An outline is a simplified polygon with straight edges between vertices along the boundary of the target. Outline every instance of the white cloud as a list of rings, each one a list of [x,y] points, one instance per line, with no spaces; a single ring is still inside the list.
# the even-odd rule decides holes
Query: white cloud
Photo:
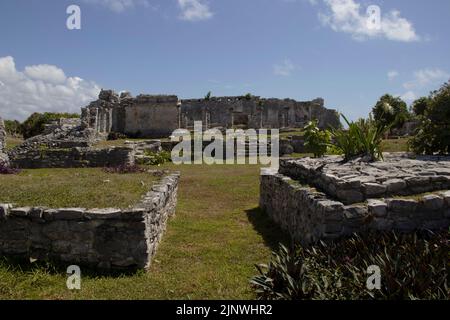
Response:
[[[178,4],[182,12],[180,16],[182,20],[192,21],[196,21],[205,20],[212,18],[214,14],[210,10],[208,3],[202,0],[178,0]]]
[[[423,88],[432,85],[437,85],[449,79],[450,75],[449,73],[440,69],[436,68],[434,69],[429,68],[420,70],[414,72],[414,79],[408,82],[404,83],[404,88],[409,90],[417,88]]]
[[[275,64],[273,67],[273,71],[275,75],[282,76],[290,76],[292,73],[296,68],[292,61],[288,59],[286,59],[280,64]]]
[[[413,24],[409,21],[401,16],[399,10],[393,10],[381,15],[381,23],[379,28],[372,28],[368,26],[368,18],[366,14],[366,8],[363,9],[361,5],[355,0],[323,0],[327,13],[319,12],[319,18],[323,25],[328,26],[333,30],[337,32],[342,32],[351,34],[354,39],[359,40],[365,40],[371,38],[384,38],[389,40],[407,42],[417,41],[421,39],[416,33]],[[309,1],[313,4],[318,1]]]
[[[409,104],[413,102],[413,101],[417,99],[417,96],[415,92],[411,91],[408,91],[402,95],[400,95],[400,98],[405,101]]]
[[[84,0],[84,2],[93,4],[102,5],[115,12],[120,13],[128,9],[130,9],[136,7],[136,6],[151,7],[150,2],[147,0]]]
[[[23,120],[34,112],[49,112],[53,111],[64,112],[80,112],[80,108],[87,105],[91,101],[95,100],[100,90],[99,86],[93,82],[87,81],[77,77],[67,77],[63,70],[55,66],[49,65],[26,66],[23,72],[17,70],[12,56],[6,57],[0,57],[0,114],[2,118],[11,119]]]
[[[387,75],[389,80],[391,81],[397,77],[399,76],[399,72],[395,70],[390,70],[392,71],[389,71]]]
[[[450,74],[447,72],[437,68],[433,69],[431,68],[428,68],[416,71],[415,71],[413,75],[413,79],[403,84],[404,89],[407,90],[403,95],[399,95],[402,99],[409,103],[413,102],[415,100],[419,97],[427,94],[427,91],[431,90],[438,87],[441,83],[446,81],[450,78]]]

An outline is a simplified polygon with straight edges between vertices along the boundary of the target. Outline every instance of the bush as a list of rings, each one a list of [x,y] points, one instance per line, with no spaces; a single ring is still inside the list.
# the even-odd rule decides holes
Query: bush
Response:
[[[366,119],[360,119],[356,122],[350,122],[343,114],[342,116],[349,127],[347,130],[341,129],[333,129],[331,132],[334,142],[334,146],[343,153],[346,161],[356,157],[365,157],[372,161],[383,159],[382,148],[382,144],[383,138],[389,127],[380,122],[376,122],[372,118]]]
[[[21,131],[25,139],[27,139],[37,135],[42,134],[45,128],[45,125],[62,118],[79,118],[79,114],[59,113],[51,113],[47,112],[42,114],[40,113],[34,113],[27,119],[22,123],[21,127]]]
[[[450,80],[438,90],[431,93],[428,99],[427,107],[422,117],[420,117],[420,124],[413,138],[409,142],[409,146],[411,150],[418,154],[429,154],[431,155],[437,153],[442,154],[446,154],[450,153]]]
[[[145,152],[145,156],[143,159],[139,160],[139,164],[144,165],[161,165],[171,161],[171,153],[166,151],[161,151],[156,153],[151,151],[147,151]]]
[[[449,240],[448,233],[436,234],[430,233],[406,235],[398,235],[394,233],[379,233],[362,236],[355,235],[350,238],[338,241],[330,244],[320,243],[309,248],[298,247],[292,250],[287,250],[284,246],[280,246],[279,252],[272,252],[273,257],[268,265],[257,265],[259,275],[252,278],[251,283],[259,299],[268,300],[329,299],[448,299],[449,293],[447,279],[448,248]],[[372,265],[377,265],[381,271],[381,289],[372,291],[365,286],[368,277],[367,268]]]
[[[116,174],[124,174],[141,173],[146,171],[147,170],[137,165],[132,165],[126,164],[128,165],[123,165],[112,167],[107,167],[103,168],[103,171],[107,173]]]
[[[314,157],[323,157],[327,151],[329,145],[331,141],[331,133],[327,130],[321,131],[318,127],[318,120],[313,120],[308,123],[304,128],[305,132],[304,139],[305,137],[305,143],[306,151],[314,154]]]

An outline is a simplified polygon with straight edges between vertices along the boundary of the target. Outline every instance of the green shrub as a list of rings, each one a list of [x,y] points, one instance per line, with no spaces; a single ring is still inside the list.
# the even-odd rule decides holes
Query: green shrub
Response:
[[[156,152],[147,151],[145,152],[145,156],[143,159],[139,160],[139,164],[144,165],[162,165],[166,163],[167,162],[171,162],[171,153],[163,150],[164,151]]]
[[[204,99],[208,101],[210,100],[212,94],[210,90],[205,96]]]
[[[447,274],[449,234],[447,232],[440,234],[426,233],[422,234],[398,235],[394,233],[370,234],[363,236],[354,235],[353,237],[328,244],[320,243],[309,248],[297,247],[293,251],[281,246],[278,252],[273,252],[273,257],[268,265],[257,265],[258,275],[252,278],[251,283],[259,299],[268,300],[327,299],[448,299],[449,295]],[[367,267],[377,265],[381,271],[381,290],[372,290],[367,289],[366,282],[368,278]]]
[[[306,151],[309,153],[313,153],[315,157],[320,157],[324,156],[331,141],[331,133],[327,130],[323,130],[323,131],[318,128],[318,120],[313,120],[308,123],[304,128],[305,134],[304,133]]]
[[[333,139],[334,146],[343,153],[346,161],[356,157],[366,157],[371,161],[383,159],[382,148],[382,144],[383,138],[389,127],[380,122],[378,122],[369,117],[369,119],[360,119],[356,122],[350,122],[343,114],[342,116],[349,127],[347,130],[343,129],[333,129],[331,132]]]
[[[47,112],[42,114],[40,113],[34,113],[27,119],[22,123],[21,128],[22,133],[24,138],[27,139],[32,137],[43,133],[46,124],[48,124],[53,121],[58,120],[62,118],[79,118],[79,114],[59,113],[51,113]]]
[[[427,107],[420,119],[420,124],[414,136],[409,142],[409,146],[411,150],[418,154],[433,154],[437,153],[442,154],[446,154],[450,153],[450,80],[438,90],[431,93],[428,99]]]

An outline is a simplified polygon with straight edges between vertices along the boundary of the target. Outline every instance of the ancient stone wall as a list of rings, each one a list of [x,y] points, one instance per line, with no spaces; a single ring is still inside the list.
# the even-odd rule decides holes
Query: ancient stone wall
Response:
[[[248,128],[303,128],[311,119],[318,119],[320,128],[338,127],[340,122],[338,114],[335,110],[331,110],[324,108],[324,102],[321,98],[308,102],[300,102],[290,99],[265,99],[253,96],[251,97],[240,96],[236,97],[215,97],[208,99],[190,99],[181,101],[180,120],[181,127],[185,128],[189,128],[193,127],[195,121],[202,121],[207,128],[216,127],[230,128],[234,126],[242,126]]]
[[[17,208],[7,204],[0,204],[0,255],[16,256],[21,258],[48,259],[57,260],[70,264],[86,265],[99,268],[147,268],[150,264],[167,225],[168,218],[174,215],[176,206],[179,175],[174,174],[164,178],[147,193],[139,204],[132,209],[127,210],[113,209],[92,209],[76,208],[54,209],[35,207]]]
[[[12,167],[33,169],[40,168],[65,168],[88,167],[111,167],[125,165],[134,164],[134,149],[131,147],[113,147],[111,148],[98,149],[92,148],[54,148],[50,149],[44,148],[35,148],[19,153],[15,153],[11,156],[10,160]]]
[[[4,122],[2,118],[0,116],[0,162],[8,162],[8,157],[6,154],[6,132]]]
[[[340,125],[339,116],[336,111],[324,108],[324,100],[320,98],[306,102],[300,102],[290,99],[263,99],[255,96],[221,97],[215,97],[208,99],[189,99],[179,101],[176,95],[140,95],[134,98],[128,93],[117,94],[110,90],[102,90],[98,99],[82,110],[82,121],[85,126],[94,130],[100,135],[113,131],[126,134],[132,137],[160,138],[169,136],[177,128],[193,129],[194,121],[202,121],[204,128],[220,127],[225,128],[239,127],[250,128],[303,128],[307,122],[313,119],[318,119],[320,128],[336,127]]]
[[[371,199],[364,203],[346,205],[331,198],[326,194],[283,175],[264,168],[261,177],[261,183],[260,208],[268,214],[270,218],[289,234],[293,241],[303,244],[309,244],[322,240],[333,240],[356,233],[367,232],[371,230],[409,232],[422,229],[431,230],[447,229],[450,225],[450,191],[441,191],[428,195],[422,195],[412,199],[389,198],[385,199]]]

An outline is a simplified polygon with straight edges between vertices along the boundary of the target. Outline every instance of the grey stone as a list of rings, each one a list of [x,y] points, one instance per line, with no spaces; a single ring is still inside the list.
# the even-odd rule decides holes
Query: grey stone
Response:
[[[385,184],[387,188],[387,191],[391,194],[395,194],[402,191],[406,188],[407,185],[405,181],[401,179],[391,179],[384,182],[384,186]]]
[[[404,212],[411,213],[415,212],[418,205],[418,202],[412,199],[388,199],[387,202],[389,210],[395,211],[398,212]]]
[[[387,214],[387,208],[388,208],[387,204],[383,201],[371,199],[369,200],[368,201],[368,207],[369,213],[373,214],[376,217],[380,217],[378,218],[385,217]]]
[[[367,198],[374,197],[379,197],[384,195],[387,189],[388,188],[384,185],[379,184],[375,183],[366,183],[364,184],[363,185],[363,189],[365,194]]]
[[[442,209],[442,208],[444,205],[444,199],[436,195],[427,195],[423,197],[421,202],[422,202],[425,209],[426,210],[437,210]]]

